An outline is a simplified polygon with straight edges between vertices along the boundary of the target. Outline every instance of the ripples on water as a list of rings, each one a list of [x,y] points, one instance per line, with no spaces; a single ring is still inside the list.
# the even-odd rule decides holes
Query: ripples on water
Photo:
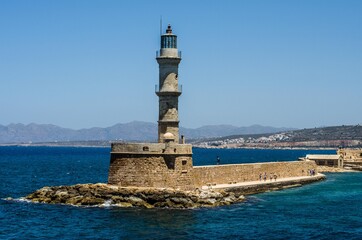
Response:
[[[16,201],[6,201],[2,198],[11,197],[18,198],[46,185],[66,185],[80,183],[106,182],[109,163],[109,148],[0,147],[0,209],[0,239],[54,238],[69,239],[236,239],[362,239],[362,173],[328,174],[326,181],[292,189],[249,196],[245,202],[230,206],[208,209],[181,210],[169,209],[124,209],[112,207],[76,207],[61,205],[36,204]],[[311,152],[303,150],[214,150],[194,149],[194,159],[195,165],[213,164],[218,154],[224,164],[263,161],[292,160]],[[324,151],[313,151],[313,153],[327,153]]]

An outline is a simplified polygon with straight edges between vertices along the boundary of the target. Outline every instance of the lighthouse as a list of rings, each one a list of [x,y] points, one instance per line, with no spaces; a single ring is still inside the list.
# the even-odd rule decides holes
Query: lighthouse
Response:
[[[179,143],[179,127],[178,104],[178,98],[182,92],[182,86],[178,84],[178,67],[181,60],[181,55],[177,48],[177,35],[173,34],[171,26],[167,26],[166,33],[161,35],[161,42],[160,50],[157,54],[156,59],[159,65],[159,85],[156,85],[156,94],[159,98],[158,136],[158,142],[161,143],[170,142]]]
[[[225,186],[225,192],[234,192],[238,194],[246,189],[233,184],[254,180],[258,172],[272,172],[279,171],[285,177],[301,177],[306,170],[316,168],[315,162],[291,162],[287,164],[274,163],[238,164],[218,166],[201,166],[193,167],[192,144],[186,144],[183,137],[179,141],[179,128],[178,99],[182,92],[178,80],[178,66],[182,59],[177,47],[177,36],[173,33],[170,25],[166,28],[166,33],[161,35],[160,50],[157,54],[156,59],[159,65],[159,83],[156,87],[156,93],[159,99],[158,138],[158,142],[115,142],[111,143],[110,163],[108,175],[108,184],[126,188],[131,192],[145,193],[150,201],[154,202],[156,200],[151,196],[162,195],[165,188],[170,188],[188,191],[205,188],[209,189],[218,184]],[[156,201],[155,206],[168,206],[168,200],[176,205],[181,204],[178,199],[161,197],[165,202]],[[215,204],[229,204],[228,200],[224,200]],[[148,188],[158,188],[157,192],[153,193]],[[188,202],[183,204],[189,204],[191,200],[185,200]],[[310,181],[320,180],[320,177]],[[128,187],[138,187],[134,189]]]
[[[131,187],[143,187],[172,188],[186,190],[191,190],[195,188],[195,184],[193,176],[192,149],[192,144],[186,144],[183,138],[180,144],[179,139],[179,130],[178,99],[181,94],[181,86],[178,82],[178,66],[181,60],[181,55],[177,48],[177,36],[172,33],[172,29],[169,24],[165,34],[161,34],[161,43],[160,49],[157,53],[156,59],[159,65],[159,83],[156,87],[155,92],[159,99],[158,138],[158,143],[138,143],[116,142],[111,144],[111,156],[108,179],[108,183],[120,186]]]

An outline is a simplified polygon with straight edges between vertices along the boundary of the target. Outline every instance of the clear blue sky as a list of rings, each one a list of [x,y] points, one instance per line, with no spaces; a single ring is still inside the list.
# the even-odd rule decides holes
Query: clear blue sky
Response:
[[[203,125],[228,124],[239,126],[248,126],[254,124],[301,128],[362,123],[362,1],[334,0],[278,1],[209,1],[93,1],[89,0],[51,1],[1,0],[0,8],[0,124],[5,125],[12,123],[49,123],[76,129],[94,127],[105,127],[134,120],[156,122],[158,115],[158,99],[154,92],[154,85],[158,83],[158,65],[155,59],[155,52],[159,47],[159,22],[162,14],[164,27],[170,22],[178,39],[178,45],[183,57],[179,71],[179,79],[183,87],[183,94],[180,98],[179,107],[181,127],[198,127]]]

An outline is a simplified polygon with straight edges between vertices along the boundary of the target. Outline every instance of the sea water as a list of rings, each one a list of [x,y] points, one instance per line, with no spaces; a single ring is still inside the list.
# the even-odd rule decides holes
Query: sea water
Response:
[[[44,186],[61,185],[69,185],[79,183],[87,183],[106,182],[110,156],[110,148],[44,147],[0,147],[0,239],[362,239],[362,172],[327,174],[327,180],[297,188],[248,196],[245,202],[229,206],[189,210],[120,208],[110,206],[100,207],[77,207],[61,205],[38,204],[15,200],[4,200],[8,197],[20,198]],[[193,149],[194,165],[207,165],[216,163],[216,157],[219,156],[222,164],[244,163],[274,161],[290,161],[311,153],[327,154],[336,151],[308,150],[268,150],[246,149]]]

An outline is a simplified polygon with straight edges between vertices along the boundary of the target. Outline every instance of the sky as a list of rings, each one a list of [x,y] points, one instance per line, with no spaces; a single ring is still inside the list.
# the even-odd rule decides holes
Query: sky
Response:
[[[182,51],[182,60],[179,67],[179,83],[183,85],[183,92],[179,100],[180,126],[194,128],[206,125],[227,124],[238,126],[249,126],[255,124],[278,127],[309,128],[327,126],[362,124],[361,102],[362,78],[362,1],[343,0],[265,1],[258,0],[192,1],[159,1],[65,0],[61,1],[37,0],[0,0],[0,126],[15,123],[53,124],[74,129],[111,126],[115,124],[135,121],[158,122],[158,99],[154,92],[155,86],[158,82],[158,65],[155,59],[155,52],[159,49],[161,16],[164,33],[167,24],[171,24],[174,33],[178,35],[178,49]]]

